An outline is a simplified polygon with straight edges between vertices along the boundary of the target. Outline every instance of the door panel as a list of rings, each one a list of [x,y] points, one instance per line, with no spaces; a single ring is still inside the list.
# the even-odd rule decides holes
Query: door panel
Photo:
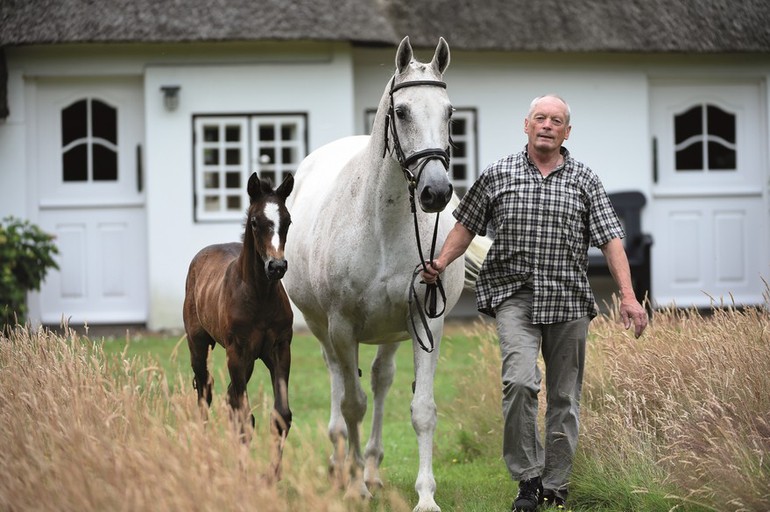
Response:
[[[143,125],[142,86],[140,80],[114,79],[46,79],[37,81],[37,182],[39,218],[41,227],[55,235],[59,251],[59,271],[50,271],[39,293],[40,316],[43,323],[59,323],[63,317],[74,323],[101,323],[146,322],[148,297],[146,239],[146,223],[143,193],[138,186],[139,147],[142,143]]]
[[[657,148],[658,178],[654,185],[651,207],[655,243],[652,249],[654,301],[659,305],[675,304],[680,307],[707,307],[715,303],[758,304],[763,303],[764,279],[768,278],[767,181],[767,167],[763,150],[766,130],[761,113],[763,106],[760,81],[713,83],[653,82],[651,89],[651,124]]]

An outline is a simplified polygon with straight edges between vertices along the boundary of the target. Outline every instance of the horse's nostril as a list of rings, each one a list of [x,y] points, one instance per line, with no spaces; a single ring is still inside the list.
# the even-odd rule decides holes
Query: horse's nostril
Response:
[[[286,260],[270,260],[266,266],[266,272],[269,279],[278,279],[282,278],[285,274],[288,268],[288,264]]]

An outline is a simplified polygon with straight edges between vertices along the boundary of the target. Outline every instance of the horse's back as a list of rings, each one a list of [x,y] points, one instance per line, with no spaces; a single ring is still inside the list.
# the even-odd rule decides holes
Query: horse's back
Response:
[[[242,243],[231,243],[210,245],[202,249],[195,255],[190,264],[186,280],[183,313],[183,320],[186,327],[200,321],[200,310],[207,308],[209,304],[217,303],[227,267],[239,256]]]
[[[369,136],[350,136],[333,141],[311,152],[302,162],[295,175],[295,183],[292,195],[287,198],[286,204],[292,215],[292,222],[295,229],[304,216],[311,216],[320,209],[330,193],[334,191],[336,183],[342,170],[354,155],[363,150],[369,140]]]

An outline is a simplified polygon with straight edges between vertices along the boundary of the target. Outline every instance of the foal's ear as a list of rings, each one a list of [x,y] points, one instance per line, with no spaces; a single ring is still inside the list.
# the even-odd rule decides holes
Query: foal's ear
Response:
[[[443,37],[440,38],[432,60],[431,65],[437,69],[442,75],[450,63],[450,56],[449,45]]]
[[[399,45],[396,56],[396,64],[397,70],[399,74],[403,72],[407,67],[411,61],[413,57],[413,51],[409,40],[409,36],[405,36]]]
[[[262,193],[260,180],[255,171],[250,177],[247,186],[247,192],[251,200],[252,201],[256,200]]]
[[[276,194],[280,197],[285,201],[288,196],[289,196],[293,189],[294,183],[294,179],[292,174],[287,174],[287,175],[283,182],[276,190]]]

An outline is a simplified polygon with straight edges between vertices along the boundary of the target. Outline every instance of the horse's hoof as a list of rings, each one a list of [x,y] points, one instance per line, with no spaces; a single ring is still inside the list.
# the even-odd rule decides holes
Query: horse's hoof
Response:
[[[365,481],[366,486],[370,491],[373,490],[378,490],[384,488],[384,484],[382,480],[379,478],[375,478],[377,479],[370,479]]]
[[[368,501],[373,499],[373,495],[369,492],[365,485],[364,486],[362,482],[361,487],[354,485],[349,486],[343,498],[347,501]]]

